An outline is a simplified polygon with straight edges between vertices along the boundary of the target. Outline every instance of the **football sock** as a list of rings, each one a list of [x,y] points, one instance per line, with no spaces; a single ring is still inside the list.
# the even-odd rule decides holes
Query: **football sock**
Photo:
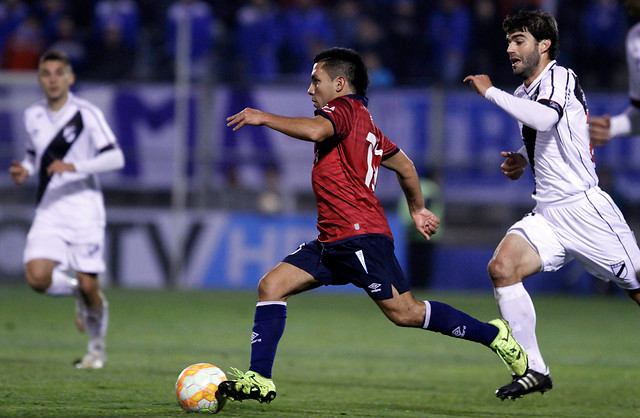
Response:
[[[498,334],[498,330],[495,326],[480,321],[463,312],[443,303],[435,301],[424,301],[426,308],[425,322],[422,328],[432,331],[441,333],[445,335],[472,341],[488,346],[492,343]]]
[[[83,309],[81,313],[83,316],[82,320],[86,330],[89,335],[89,345],[88,347],[90,352],[104,352],[105,348],[105,337],[107,334],[107,328],[109,324],[109,304],[104,296],[102,294],[102,305],[96,309],[90,308]]]
[[[286,302],[276,301],[270,301],[266,302],[257,302],[253,329],[251,339],[251,361],[250,370],[258,373],[264,377],[270,379],[272,375],[272,368],[275,358],[277,347],[285,328],[287,306]]]
[[[494,288],[494,294],[500,314],[509,324],[515,338],[527,352],[529,364],[529,368],[540,373],[546,374],[548,370],[539,350],[535,332],[536,324],[536,312],[532,301],[528,293],[521,282],[516,284],[504,287]]]
[[[76,277],[72,275],[70,270],[65,270],[58,264],[52,271],[51,283],[45,292],[47,294],[51,296],[70,296],[78,286],[78,281]]]

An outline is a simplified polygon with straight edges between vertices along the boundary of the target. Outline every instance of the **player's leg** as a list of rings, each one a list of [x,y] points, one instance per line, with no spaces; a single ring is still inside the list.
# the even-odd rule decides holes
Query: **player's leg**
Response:
[[[517,234],[507,234],[497,248],[487,268],[494,287],[494,294],[501,317],[505,319],[512,328],[514,336],[527,352],[529,359],[529,367],[541,373],[547,373],[547,368],[540,353],[535,332],[536,324],[536,312],[530,296],[522,284],[523,279],[541,270],[541,263],[540,258],[527,241]]]
[[[98,276],[96,273],[77,272],[77,276],[79,281],[79,291],[77,295],[77,313],[81,322],[89,337],[87,352],[82,358],[75,362],[76,368],[103,368],[106,360],[106,344],[105,339],[108,326],[109,316],[108,303],[104,295],[100,290]]]
[[[229,380],[220,384],[220,390],[223,395],[232,400],[256,399],[260,402],[270,402],[276,397],[276,388],[272,378],[272,369],[280,339],[284,332],[286,320],[286,301],[289,296],[315,288],[321,285],[311,274],[301,268],[287,262],[281,262],[260,279],[258,290],[258,302],[256,307],[251,338],[251,360],[249,370],[244,374],[234,369],[238,378]],[[315,258],[318,264],[319,251],[299,251],[285,259],[296,263],[303,258],[310,258],[304,254],[310,252],[310,257]]]
[[[516,233],[507,233],[497,248],[489,264],[488,269],[494,288],[494,293],[500,314],[511,326],[515,337],[528,354],[528,369],[522,377],[515,376],[512,382],[498,389],[496,395],[502,399],[513,399],[535,391],[544,392],[552,388],[552,382],[548,369],[541,355],[535,332],[536,324],[536,315],[534,306],[530,296],[522,284],[522,279],[542,270],[541,258],[528,241]]]
[[[633,300],[640,306],[640,289],[635,289],[633,290],[626,290],[627,293],[631,298]]]
[[[386,316],[397,325],[402,326],[421,328],[446,335],[479,343],[491,348],[505,363],[512,372],[518,375],[524,374],[527,368],[527,357],[525,352],[514,339],[507,323],[502,320],[498,319],[485,323],[445,303],[434,301],[417,301],[409,291],[399,294],[395,287],[392,287],[393,297],[389,299],[374,300]]]

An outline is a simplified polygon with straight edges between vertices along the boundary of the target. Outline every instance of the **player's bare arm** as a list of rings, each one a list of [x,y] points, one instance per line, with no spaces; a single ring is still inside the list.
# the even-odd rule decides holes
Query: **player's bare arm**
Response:
[[[469,83],[474,89],[477,93],[484,97],[486,96],[486,92],[489,88],[493,86],[493,85],[488,75],[470,75],[465,77],[463,81],[465,83]]]
[[[382,161],[381,165],[395,172],[406,198],[411,216],[419,233],[427,239],[432,235],[436,233],[441,219],[424,207],[424,201],[418,175],[415,169],[413,162],[400,150],[398,153],[387,159]]]
[[[72,172],[76,171],[73,164],[66,163],[59,159],[55,159],[47,168],[47,173],[50,177],[54,174],[60,174],[66,171]]]
[[[502,173],[508,178],[512,180],[516,180],[520,178],[523,173],[524,173],[527,162],[525,158],[520,154],[516,152],[510,152],[502,151],[501,154],[506,159],[501,165]]]
[[[28,171],[20,162],[16,161],[12,161],[12,165],[9,169],[9,172],[15,184],[19,185],[23,184],[28,176]]]
[[[246,108],[240,112],[227,118],[227,126],[233,126],[233,130],[235,131],[246,125],[259,126],[263,125],[292,137],[306,141],[317,142],[321,142],[335,134],[333,126],[331,122],[322,116],[315,116],[314,118],[300,117],[289,117],[281,116],[251,108]]]
[[[602,115],[604,116],[590,117],[589,124],[589,131],[591,144],[595,146],[600,146],[604,145],[611,139],[610,130],[610,115]]]

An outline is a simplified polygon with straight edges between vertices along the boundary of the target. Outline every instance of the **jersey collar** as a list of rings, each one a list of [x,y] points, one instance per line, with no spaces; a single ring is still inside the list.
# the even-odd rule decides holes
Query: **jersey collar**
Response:
[[[549,70],[556,65],[556,60],[552,60],[552,61],[548,63],[546,67],[544,69],[538,76],[528,87],[523,83],[523,87],[526,93],[528,94],[535,89],[536,89],[542,79]]]
[[[365,96],[360,95],[356,94],[350,94],[345,96],[360,101],[366,108],[368,105],[368,98]]]

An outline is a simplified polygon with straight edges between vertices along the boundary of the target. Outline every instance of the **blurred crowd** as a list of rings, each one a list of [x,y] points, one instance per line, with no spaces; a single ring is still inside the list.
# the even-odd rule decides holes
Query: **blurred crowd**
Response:
[[[554,14],[560,26],[560,61],[575,70],[587,90],[626,89],[626,65],[624,55],[624,37],[630,24],[621,0],[440,0],[83,0],[3,0],[0,4],[0,68],[13,71],[36,69],[38,56],[45,50],[52,48],[63,50],[71,56],[77,74],[84,80],[125,81],[169,81],[174,75],[175,46],[179,42],[180,26],[190,30],[191,68],[193,78],[233,83],[274,82],[309,76],[311,57],[328,46],[353,47],[362,53],[369,67],[372,84],[377,86],[432,85],[458,86],[465,75],[471,73],[488,73],[496,84],[513,83],[501,23],[504,16],[523,8],[541,8]]]

